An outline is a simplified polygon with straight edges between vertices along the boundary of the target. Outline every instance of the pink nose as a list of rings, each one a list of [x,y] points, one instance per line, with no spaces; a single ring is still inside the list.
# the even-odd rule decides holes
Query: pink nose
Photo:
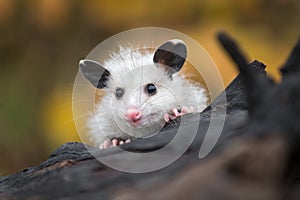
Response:
[[[135,123],[135,122],[139,121],[142,117],[142,115],[141,111],[135,108],[130,108],[126,111],[128,112],[125,114],[126,119]]]

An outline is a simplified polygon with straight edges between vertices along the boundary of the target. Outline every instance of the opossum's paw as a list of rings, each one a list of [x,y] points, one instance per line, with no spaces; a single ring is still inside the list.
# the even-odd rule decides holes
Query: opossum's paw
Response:
[[[192,107],[188,107],[185,106],[181,107],[181,109],[175,108],[172,109],[171,113],[165,113],[164,115],[164,119],[166,122],[170,122],[168,121],[173,120],[186,114],[194,112],[194,108]]]
[[[121,140],[115,139],[111,139],[113,140],[106,139],[103,143],[99,145],[99,148],[102,149],[108,149],[108,148],[124,144],[124,143],[128,143],[131,142],[131,139],[122,140],[120,139]]]

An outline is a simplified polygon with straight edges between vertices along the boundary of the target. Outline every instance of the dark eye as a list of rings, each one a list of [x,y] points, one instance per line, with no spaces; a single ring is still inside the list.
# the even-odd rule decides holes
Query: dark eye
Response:
[[[115,93],[116,98],[119,99],[124,95],[124,89],[122,88],[116,88]]]
[[[150,95],[152,95],[156,94],[157,90],[155,85],[151,83],[150,83],[146,85],[145,88],[145,92]]]

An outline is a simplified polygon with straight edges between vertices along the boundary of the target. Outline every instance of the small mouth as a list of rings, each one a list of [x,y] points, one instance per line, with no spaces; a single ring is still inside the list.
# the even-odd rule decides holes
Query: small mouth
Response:
[[[126,121],[128,124],[129,125],[133,127],[137,127],[140,126],[142,118],[137,120],[129,119],[131,120],[126,120]]]
[[[158,113],[150,113],[152,114],[148,115],[150,119],[154,119],[158,117]]]
[[[133,127],[139,127],[141,125],[137,122],[130,122],[130,125]]]
[[[133,127],[138,127],[141,123],[141,119],[139,120],[135,120],[129,121],[130,125],[135,126]]]
[[[152,113],[138,120],[126,120],[129,125],[133,127],[141,127],[148,124],[152,123],[158,116],[158,113]]]

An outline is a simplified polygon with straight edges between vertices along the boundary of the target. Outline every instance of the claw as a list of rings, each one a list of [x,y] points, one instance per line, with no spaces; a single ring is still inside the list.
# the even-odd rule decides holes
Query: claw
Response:
[[[170,117],[168,113],[165,113],[164,115],[164,119],[167,123],[168,122],[170,121]]]
[[[184,106],[178,109],[179,108],[173,108],[171,112],[172,113],[165,113],[164,115],[164,119],[166,122],[170,122],[168,121],[173,120],[177,118],[178,117],[182,116],[186,114],[191,113],[195,110],[194,109],[193,107],[188,107]]]
[[[178,112],[177,108],[173,108],[172,111],[175,117],[181,116],[179,115],[182,114]]]

